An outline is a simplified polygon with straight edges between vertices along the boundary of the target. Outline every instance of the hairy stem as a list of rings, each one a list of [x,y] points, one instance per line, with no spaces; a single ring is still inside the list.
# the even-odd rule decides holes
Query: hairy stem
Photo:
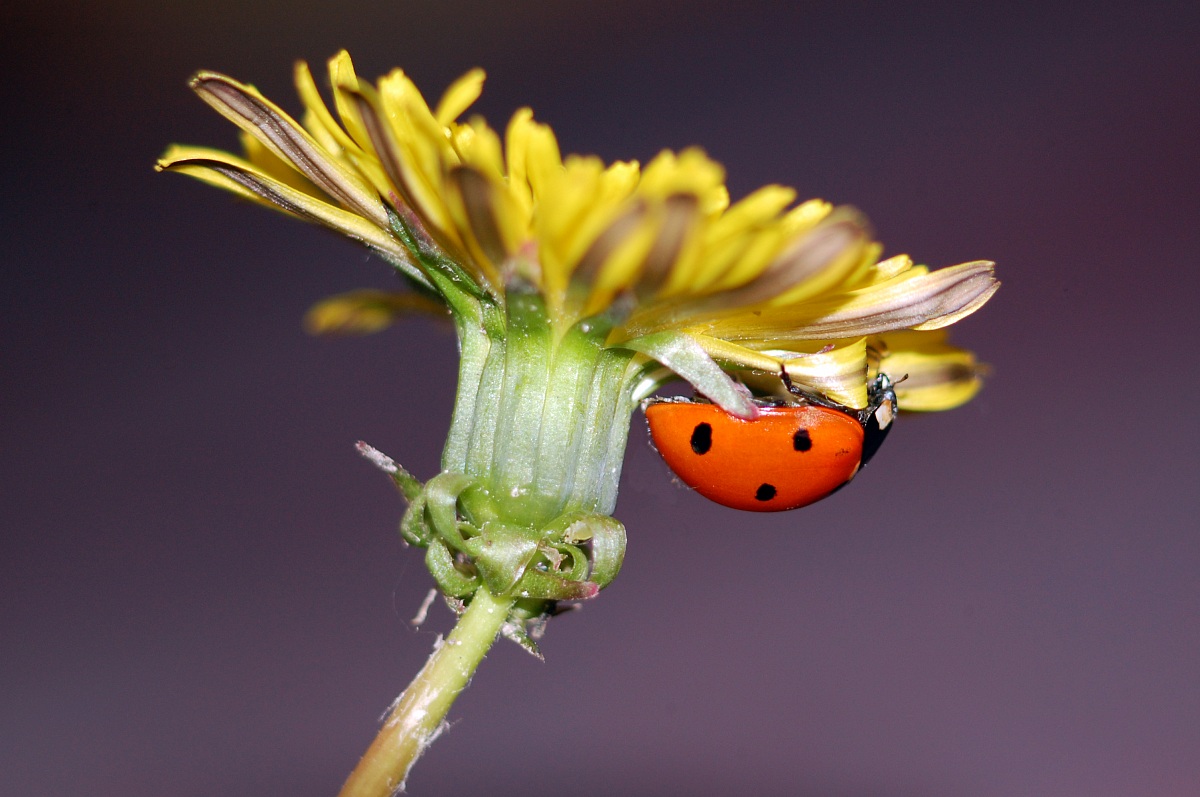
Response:
[[[432,654],[424,666],[396,702],[376,737],[339,792],[339,797],[388,797],[401,789],[412,765],[436,736],[450,707],[466,685],[507,619],[514,600],[494,597],[482,587],[476,593],[449,636]]]

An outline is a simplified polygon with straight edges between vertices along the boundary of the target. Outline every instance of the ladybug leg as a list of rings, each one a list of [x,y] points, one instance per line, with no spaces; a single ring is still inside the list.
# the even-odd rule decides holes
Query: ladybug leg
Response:
[[[886,374],[880,373],[870,386],[868,407],[859,413],[860,421],[864,426],[873,418],[881,430],[886,430],[894,419],[898,408],[894,386],[908,378],[907,374],[894,384]]]
[[[875,453],[890,430],[898,409],[896,397],[893,384],[885,374],[880,374],[873,383],[870,390],[870,402],[867,408],[859,413],[859,419],[864,428],[865,437],[861,463],[864,467],[868,461]]]

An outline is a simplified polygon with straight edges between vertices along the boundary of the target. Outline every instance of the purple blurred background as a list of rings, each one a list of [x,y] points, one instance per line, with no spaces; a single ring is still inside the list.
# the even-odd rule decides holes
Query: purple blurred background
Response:
[[[352,450],[357,438],[376,444],[423,477],[435,473],[454,380],[454,342],[447,331],[419,320],[369,339],[311,340],[298,321],[313,300],[353,287],[393,285],[388,268],[345,241],[150,167],[171,140],[234,147],[234,130],[184,87],[196,68],[225,70],[295,111],[290,65],[350,49],[365,77],[402,65],[431,96],[472,65],[490,72],[480,110],[497,126],[523,103],[556,128],[564,150],[646,160],[662,148],[700,144],[726,166],[735,197],[769,181],[864,209],[887,247],[935,266],[994,258],[1005,288],[954,334],[994,366],[987,389],[968,407],[933,417],[906,417],[854,487],[803,511],[754,517],[716,506],[675,486],[635,420],[618,513],[631,534],[625,571],[601,599],[551,624],[542,665],[509,644],[498,645],[408,783],[411,795],[834,795],[868,797],[1200,795],[1200,548],[1196,339],[1200,201],[1200,11],[1195,3],[1043,5],[669,2],[265,2],[41,4],[18,0],[1,10],[5,166],[0,196],[3,526],[0,559],[0,794],[39,795],[333,795],[373,735],[377,719],[450,624],[443,608],[418,632],[407,625],[432,581],[394,532],[402,507],[388,483]]]

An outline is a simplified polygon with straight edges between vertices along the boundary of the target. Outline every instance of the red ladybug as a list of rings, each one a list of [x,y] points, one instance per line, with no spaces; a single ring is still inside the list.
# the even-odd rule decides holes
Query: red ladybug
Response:
[[[707,402],[673,399],[651,400],[644,407],[654,445],[668,465],[683,482],[711,500],[733,508],[752,511],[778,511],[798,508],[822,499],[852,479],[875,452],[890,429],[896,408],[895,394],[889,379],[881,374],[872,387],[870,405],[862,411],[817,402],[817,397],[805,396],[805,404],[783,406],[760,402],[758,418],[744,421]]]

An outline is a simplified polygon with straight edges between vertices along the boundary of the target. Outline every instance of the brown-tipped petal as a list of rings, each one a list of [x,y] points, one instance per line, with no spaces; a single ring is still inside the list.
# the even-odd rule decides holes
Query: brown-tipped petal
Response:
[[[642,227],[648,210],[644,204],[639,202],[618,217],[595,238],[575,267],[572,276],[586,282],[591,282],[611,256],[633,235]]]
[[[842,207],[801,237],[752,279],[743,285],[689,300],[667,301],[634,316],[627,326],[627,334],[631,337],[667,328],[688,328],[718,337],[742,340],[775,337],[797,337],[789,330],[773,330],[765,335],[758,324],[764,316],[783,311],[791,311],[799,303],[775,304],[791,296],[810,296],[827,291],[861,267],[872,244],[865,224],[858,212]],[[743,326],[754,329],[747,334],[733,337],[722,330],[740,330]],[[859,337],[858,332],[845,335],[816,334],[811,337]]]
[[[413,263],[406,249],[383,230],[357,214],[340,208],[276,180],[257,170],[249,163],[223,153],[201,154],[209,151],[174,147],[157,163],[160,170],[179,171],[270,205],[285,212],[330,228],[379,251],[408,276],[422,284],[429,285],[428,281]]]
[[[864,220],[857,212],[844,208],[837,211],[804,235],[771,263],[760,276],[744,286],[726,294],[728,299],[721,297],[722,302],[729,301],[742,306],[758,303],[785,296],[792,301],[799,301],[827,290],[838,282],[860,262],[864,247],[870,243],[870,235]]]
[[[200,71],[191,82],[191,86],[202,99],[224,116],[252,135],[333,197],[383,228],[387,227],[387,216],[382,202],[367,182],[326,153],[308,133],[285,113],[249,87],[218,73]]]
[[[355,105],[373,149],[389,179],[397,190],[404,202],[411,207],[418,207],[414,201],[414,192],[405,179],[404,171],[401,166],[401,157],[395,142],[389,134],[386,124],[378,112],[373,97],[367,96],[362,89],[343,86],[340,90],[345,93]]]
[[[982,306],[999,286],[993,275],[993,264],[984,260],[911,276],[906,275],[849,294],[797,305],[766,308],[760,312],[732,314],[697,326],[697,331],[731,340],[783,338],[808,339],[857,337],[901,329],[933,329],[950,324]]]
[[[885,361],[883,368],[897,383],[896,390],[899,406],[905,411],[940,411],[954,408],[969,401],[982,388],[982,377],[986,370],[976,363],[933,362],[911,363],[898,359]]]
[[[403,156],[380,109],[379,99],[374,90],[364,84],[356,88],[345,86],[340,87],[342,93],[354,104],[372,148],[402,202],[412,209],[423,220],[425,231],[449,257],[469,269],[472,261],[462,251],[461,243],[453,236],[440,200],[432,201],[437,191],[431,186],[418,184],[419,176],[404,167]],[[487,275],[477,275],[485,285]],[[403,209],[397,208],[404,216]]]
[[[663,218],[654,242],[646,256],[637,284],[639,293],[646,295],[652,294],[665,282],[679,258],[690,235],[694,232],[699,215],[699,198],[693,194],[681,193],[668,196],[662,204]]]
[[[461,166],[451,169],[448,176],[450,185],[457,191],[468,228],[479,247],[484,261],[495,267],[500,266],[509,257],[496,217],[496,199],[489,179],[472,167]]]

